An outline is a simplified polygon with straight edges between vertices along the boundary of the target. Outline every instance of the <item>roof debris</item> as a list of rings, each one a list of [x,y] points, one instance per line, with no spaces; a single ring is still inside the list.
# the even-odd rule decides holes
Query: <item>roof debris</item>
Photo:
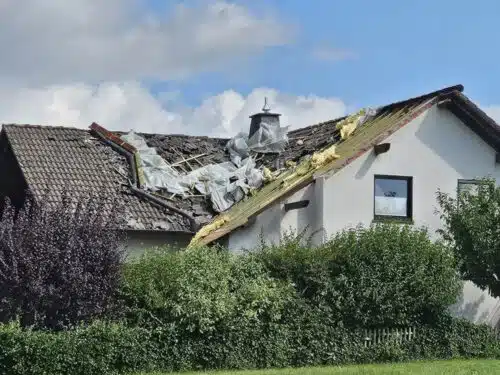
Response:
[[[200,241],[211,233],[220,228],[228,222],[229,218],[223,215],[221,215],[215,219],[215,220],[201,228],[193,237],[189,243],[188,248],[192,248],[196,246]]]
[[[144,138],[132,131],[121,136],[121,139],[136,148],[135,159],[138,169],[143,177],[141,187],[159,193],[166,192],[184,197],[192,195],[193,189],[210,200],[214,211],[219,212],[225,211],[248,195],[251,190],[259,189],[265,181],[272,180],[273,176],[269,169],[257,167],[255,159],[249,152],[270,153],[276,153],[283,150],[287,142],[287,129],[262,123],[253,136],[249,138],[242,133],[229,140],[226,145],[231,161],[205,165],[195,168],[188,162],[196,160],[205,154],[185,158],[179,153],[183,163],[186,163],[192,171],[178,171],[157,153],[156,149],[149,146]],[[181,161],[173,164],[180,166]]]
[[[340,131],[341,139],[344,140],[350,136],[354,132],[357,127],[362,125],[372,117],[376,116],[378,109],[363,109],[353,114],[348,116],[344,119],[340,121],[336,124],[336,129]]]

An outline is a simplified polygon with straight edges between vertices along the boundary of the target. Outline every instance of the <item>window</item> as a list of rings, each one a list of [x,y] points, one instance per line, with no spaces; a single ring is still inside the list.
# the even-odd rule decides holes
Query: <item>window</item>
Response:
[[[460,194],[464,192],[468,192],[474,194],[477,192],[478,186],[483,182],[476,180],[467,180],[459,179],[457,188],[458,194]]]
[[[375,219],[412,219],[412,177],[392,176],[375,176],[374,207],[374,213]]]

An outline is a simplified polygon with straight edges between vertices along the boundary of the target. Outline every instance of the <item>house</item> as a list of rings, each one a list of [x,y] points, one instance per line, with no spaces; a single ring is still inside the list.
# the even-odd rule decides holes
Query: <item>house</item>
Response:
[[[174,179],[213,165],[227,165],[235,160],[227,149],[229,139],[172,135],[139,134],[136,138],[107,130],[94,122],[88,130],[59,127],[24,125],[3,125],[0,137],[0,172],[5,176],[0,183],[0,195],[11,197],[16,204],[22,204],[24,189],[29,188],[40,200],[46,187],[51,189],[50,201],[56,201],[59,192],[66,183],[75,196],[93,189],[121,199],[127,206],[127,230],[131,252],[139,252],[148,247],[169,243],[181,246],[221,242],[234,251],[252,247],[262,239],[276,242],[288,230],[309,231],[314,241],[321,242],[324,237],[348,226],[386,220],[426,226],[433,232],[440,227],[439,217],[435,214],[436,202],[435,194],[438,189],[454,194],[458,188],[469,186],[479,177],[490,176],[500,179],[500,127],[463,94],[463,86],[457,85],[360,113],[288,132],[286,145],[274,153],[264,153],[258,148],[246,150],[256,163],[256,170],[262,171],[265,182],[250,194],[247,185],[238,185],[237,176],[232,175],[225,185],[234,184],[240,187],[229,194],[233,200],[224,211],[197,188],[188,193],[146,189],[154,180],[140,159],[151,154],[167,166]],[[470,283],[465,284],[461,300],[453,308],[456,314],[465,316],[473,321],[496,325],[500,317],[500,302]],[[261,129],[280,129],[279,116],[266,110],[252,116],[249,133],[253,134]],[[161,184],[171,182],[167,177]]]

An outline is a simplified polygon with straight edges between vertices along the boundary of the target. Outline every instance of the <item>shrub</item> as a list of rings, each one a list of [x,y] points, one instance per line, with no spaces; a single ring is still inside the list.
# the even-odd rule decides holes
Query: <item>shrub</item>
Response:
[[[470,358],[500,358],[500,339],[496,331],[487,325],[478,325],[463,319],[455,318],[444,314],[431,324],[422,327],[418,330],[416,339],[406,345],[408,351],[413,353],[413,359],[447,359]]]
[[[384,224],[341,231],[323,245],[311,248],[298,239],[288,238],[281,244],[262,247],[255,256],[260,259],[273,277],[294,283],[300,296],[314,306],[321,305],[330,310],[335,322],[340,322],[349,327],[382,327],[420,324],[431,320],[455,302],[461,286],[452,252],[442,242],[433,242],[424,229],[414,229],[410,227]]]
[[[0,320],[5,322],[20,316],[20,325],[58,329],[97,317],[109,310],[120,279],[120,266],[123,258],[122,233],[118,229],[120,222],[120,206],[101,197],[76,200],[71,199],[67,193],[63,192],[60,202],[51,206],[46,198],[38,202],[28,198],[24,207],[17,211],[8,201],[0,219]],[[111,210],[106,210],[104,205],[111,205]]]
[[[154,250],[125,266],[121,295],[125,311],[125,318],[130,326],[161,327],[175,333],[176,347],[183,351],[181,362],[186,364],[176,370],[195,368],[217,368],[225,366],[241,367],[289,362],[283,348],[286,344],[287,326],[283,324],[285,313],[295,303],[296,295],[292,285],[269,276],[261,263],[248,256],[232,254],[220,248],[203,248],[180,252],[171,251],[167,248]]]
[[[235,255],[219,248],[202,248],[189,251],[177,252],[166,249],[153,250],[124,267],[121,297],[128,310],[127,317],[131,323],[148,326],[163,325],[174,322],[194,334],[212,333],[236,316],[243,319],[252,320],[276,321],[280,319],[284,305],[295,296],[291,284],[271,278],[261,264],[249,257]]]

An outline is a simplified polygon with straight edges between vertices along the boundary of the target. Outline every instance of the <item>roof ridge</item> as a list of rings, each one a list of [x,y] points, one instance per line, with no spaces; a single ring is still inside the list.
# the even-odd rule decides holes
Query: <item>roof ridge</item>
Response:
[[[411,102],[415,101],[419,101],[431,98],[435,96],[449,94],[456,91],[463,93],[464,87],[461,83],[456,85],[450,86],[424,94],[414,97],[396,102],[391,103],[382,105],[378,107],[381,110],[387,110],[397,106],[405,105]],[[328,124],[332,124],[340,121],[346,118],[351,114],[356,112],[351,112],[346,115],[332,119],[309,125],[291,130],[288,134],[292,133],[297,132],[303,129],[311,128],[317,126],[322,126]]]
[[[89,131],[88,129],[73,127],[75,126],[53,125],[29,124],[9,123],[8,124],[4,123],[0,125],[3,127],[1,128],[10,128],[8,127],[16,128],[20,128],[41,129],[65,129],[76,130],[86,132],[88,133]]]

